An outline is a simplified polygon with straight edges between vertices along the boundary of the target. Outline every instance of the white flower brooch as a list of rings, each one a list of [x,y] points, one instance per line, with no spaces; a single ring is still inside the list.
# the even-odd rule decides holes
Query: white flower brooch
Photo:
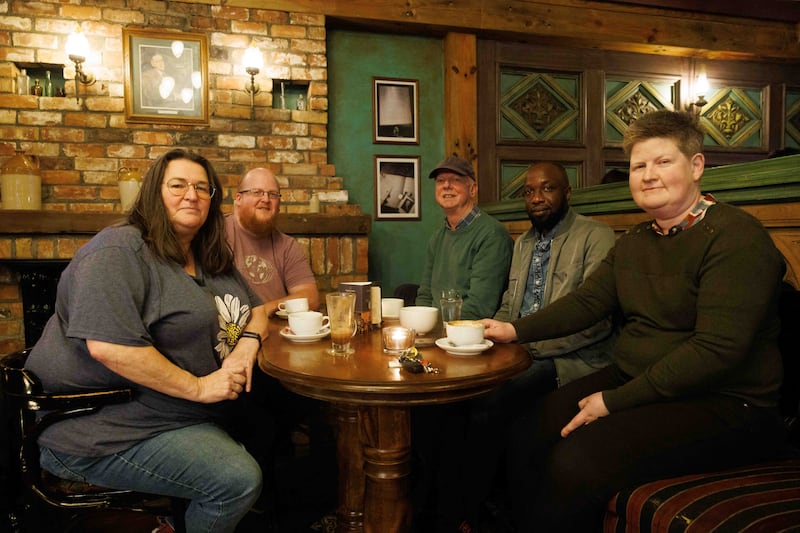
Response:
[[[218,312],[218,317],[220,329],[217,335],[217,339],[219,342],[215,347],[220,357],[220,361],[224,360],[230,353],[236,345],[250,316],[250,306],[246,304],[241,304],[239,298],[227,293],[223,299],[215,295],[215,301]]]

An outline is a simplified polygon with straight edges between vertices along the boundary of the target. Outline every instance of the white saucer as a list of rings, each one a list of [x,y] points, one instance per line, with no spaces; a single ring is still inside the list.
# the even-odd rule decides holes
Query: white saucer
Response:
[[[444,350],[451,355],[460,356],[465,356],[476,355],[490,348],[494,345],[491,340],[485,339],[480,344],[457,346],[451,343],[447,337],[436,339],[435,343],[438,347]]]
[[[330,331],[330,327],[325,327],[317,333],[309,335],[297,335],[293,333],[289,327],[285,327],[280,330],[281,336],[293,342],[300,343],[309,343],[317,341],[329,335]]]
[[[284,310],[279,310],[275,312],[275,316],[280,317],[278,318],[288,319],[288,313]]]

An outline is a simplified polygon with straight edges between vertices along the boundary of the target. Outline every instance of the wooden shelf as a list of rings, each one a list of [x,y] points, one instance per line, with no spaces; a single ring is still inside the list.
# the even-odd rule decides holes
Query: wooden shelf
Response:
[[[123,214],[95,213],[70,213],[43,211],[11,210],[0,210],[0,235],[49,235],[72,234],[93,234],[108,226],[125,219]],[[288,214],[287,214],[281,214],[278,223],[279,228],[287,234],[308,236],[341,235],[368,235],[371,229],[371,217],[367,215]]]

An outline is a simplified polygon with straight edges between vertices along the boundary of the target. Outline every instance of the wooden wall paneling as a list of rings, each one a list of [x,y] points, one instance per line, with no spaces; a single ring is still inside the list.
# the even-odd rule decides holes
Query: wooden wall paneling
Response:
[[[497,98],[490,96],[497,94],[499,69],[496,61],[497,51],[497,41],[477,40],[477,62],[479,74],[477,80],[477,96],[479,104],[477,111],[478,141],[478,151],[482,160],[481,171],[479,175],[478,203],[493,202],[499,198],[500,182],[500,170],[498,165],[497,146],[497,124],[499,113]]]
[[[772,115],[770,102],[771,94],[771,83],[769,76],[777,73],[750,71],[745,67],[733,72],[728,69],[715,69],[720,65],[708,64],[707,68],[710,88],[709,93],[705,97],[708,102],[702,109],[700,117],[701,125],[708,131],[712,141],[705,144],[705,152],[733,152],[743,154],[753,154],[751,160],[763,158],[769,151],[770,139],[770,125],[777,117]],[[730,121],[736,125],[732,133],[725,133]],[[754,144],[757,135],[759,143]],[[720,160],[726,161],[723,155]]]
[[[769,111],[769,120],[766,129],[769,141],[767,145],[768,154],[772,154],[783,146],[785,146],[784,133],[786,129],[785,113],[786,99],[786,83],[774,82],[770,84],[769,93],[769,99],[767,103]]]
[[[457,2],[389,0],[271,0],[196,0],[203,3],[215,2],[224,3],[227,8],[240,7],[283,10],[289,12],[314,13],[370,25],[374,29],[381,24],[399,31],[463,31],[510,40],[536,41],[552,45],[684,56],[702,56],[720,59],[774,58],[796,61],[800,54],[796,22],[756,20],[659,8],[635,6],[614,2],[546,0],[461,0]]]
[[[782,84],[782,92],[784,100],[784,105],[781,114],[782,120],[785,125],[784,131],[783,146],[797,149],[800,144],[800,113],[800,86],[791,84]]]
[[[585,162],[583,175],[578,187],[584,187],[599,184],[604,174],[604,165],[603,146],[605,118],[605,77],[601,69],[586,69],[584,73],[584,99],[583,110],[584,122],[583,126],[584,132],[583,138],[585,150],[584,162]]]
[[[576,163],[580,167],[579,179],[582,184],[586,178],[585,153],[587,125],[594,122],[587,114],[586,86],[587,81],[583,63],[591,63],[595,58],[578,58],[561,47],[550,47],[479,40],[479,68],[480,72],[478,97],[481,104],[479,115],[479,130],[481,151],[484,162],[491,156],[492,166],[486,170],[492,172],[489,181],[492,188],[484,187],[479,193],[481,201],[491,202],[501,197],[501,191],[503,187],[501,169],[504,164],[526,165],[534,161],[551,160]],[[575,120],[577,135],[576,141],[534,141],[530,139],[503,139],[500,133],[501,72],[516,69],[527,71],[555,75],[574,73],[578,80],[579,93],[575,95],[578,114]],[[587,51],[587,56],[593,55],[592,51]]]
[[[763,110],[764,124],[763,133],[765,137],[763,147],[759,149],[747,150],[727,155],[724,149],[711,148],[707,152],[707,157],[713,165],[723,164],[729,162],[742,162],[760,159],[784,146],[785,117],[784,113],[787,84],[800,84],[800,69],[795,65],[780,63],[760,63],[749,61],[706,61],[701,63],[705,66],[711,86],[747,86],[764,87],[764,105]]]
[[[478,166],[477,109],[477,86],[476,79],[478,75],[477,42],[475,34],[448,33],[444,40],[445,88],[445,145],[447,154],[456,154],[472,162],[476,172],[479,172]]]
[[[579,143],[545,141],[537,142],[505,139],[491,129],[499,129],[497,117],[500,94],[497,81],[479,85],[479,100],[495,114],[480,114],[481,150],[487,154],[494,152],[494,164],[489,170],[497,174],[490,179],[499,185],[495,196],[482,195],[483,202],[503,201],[501,177],[498,169],[503,161],[530,161],[544,159],[563,161],[583,161],[583,171],[577,186],[581,188],[600,184],[607,165],[626,167],[627,161],[618,138],[610,143],[605,140],[606,109],[606,79],[641,81],[662,85],[661,91],[673,93],[668,97],[662,95],[661,104],[684,110],[693,84],[692,75],[701,67],[705,67],[713,87],[724,87],[719,93],[720,102],[724,101],[729,88],[739,88],[733,96],[753,114],[747,132],[723,137],[721,133],[715,134],[720,146],[706,146],[708,166],[715,166],[754,161],[766,157],[768,153],[782,146],[785,121],[785,87],[776,80],[796,80],[800,73],[794,65],[775,63],[768,64],[740,61],[702,61],[695,58],[660,56],[599,50],[584,50],[515,43],[481,41],[480,46],[493,52],[481,55],[480,68],[496,79],[500,69],[510,66],[536,71],[580,71],[582,77],[581,138]],[[710,103],[704,109],[704,113],[714,109],[713,96],[706,96]],[[488,146],[490,138],[496,139],[497,147]],[[722,126],[721,118],[715,118],[717,126]]]

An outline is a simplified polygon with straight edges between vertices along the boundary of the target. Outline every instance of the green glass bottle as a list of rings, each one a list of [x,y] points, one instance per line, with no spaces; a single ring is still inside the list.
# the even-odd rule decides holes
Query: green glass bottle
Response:
[[[46,77],[44,87],[44,96],[50,97],[54,96],[54,92],[53,85],[51,77],[51,72],[46,70]]]

